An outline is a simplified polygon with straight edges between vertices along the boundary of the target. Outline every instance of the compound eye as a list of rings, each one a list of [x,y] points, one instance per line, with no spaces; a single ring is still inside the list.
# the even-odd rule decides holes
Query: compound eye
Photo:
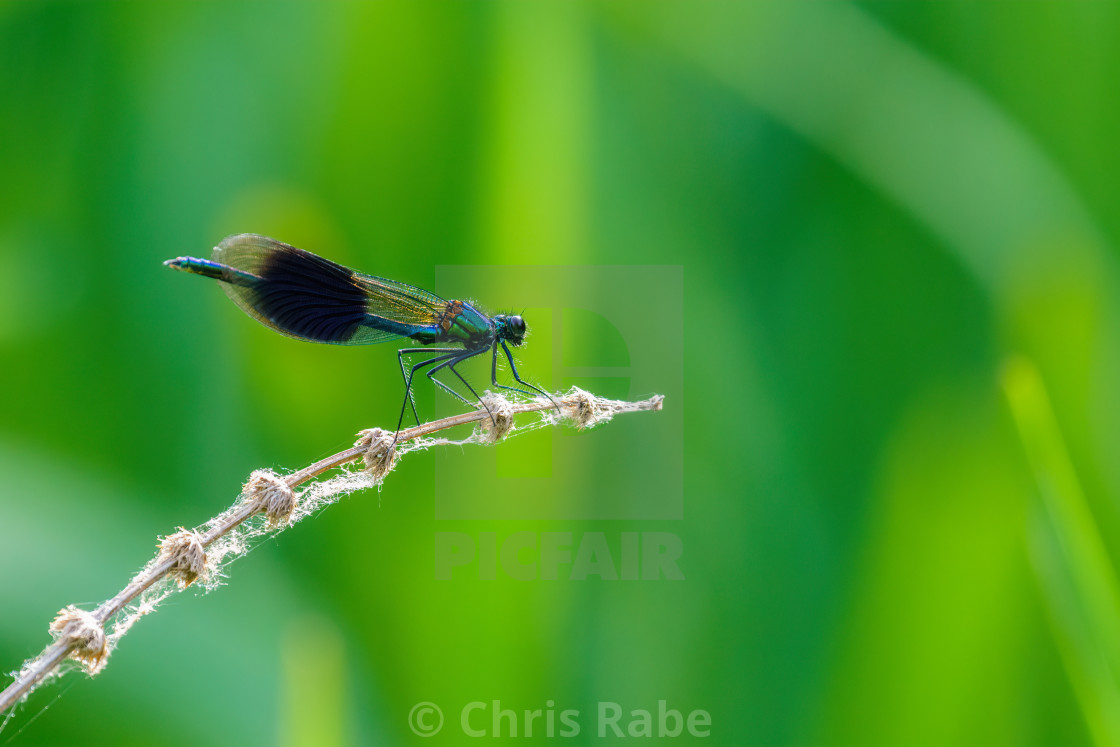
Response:
[[[509,324],[512,331],[519,336],[524,334],[526,331],[526,324],[521,316],[512,316],[509,320]]]

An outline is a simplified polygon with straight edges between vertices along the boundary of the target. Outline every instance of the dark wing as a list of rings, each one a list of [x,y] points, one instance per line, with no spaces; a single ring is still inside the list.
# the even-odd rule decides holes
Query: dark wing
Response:
[[[447,303],[431,293],[397,282],[366,276],[314,254],[264,236],[253,234],[239,234],[225,238],[213,251],[212,260],[235,269],[230,280],[221,284],[227,294],[243,311],[282,334],[309,341],[338,344],[369,344],[410,335],[437,323]]]

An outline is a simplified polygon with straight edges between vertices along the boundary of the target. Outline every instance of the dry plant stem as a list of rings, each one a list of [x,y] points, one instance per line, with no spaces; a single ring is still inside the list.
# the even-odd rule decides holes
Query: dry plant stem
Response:
[[[46,679],[53,675],[60,664],[73,654],[78,655],[82,643],[73,635],[58,638],[19,672],[18,676],[0,695],[0,714],[21,700]],[[176,568],[176,559],[169,559],[148,565],[117,594],[89,614],[99,631],[111,619],[145,591],[163,579]],[[261,502],[242,502],[210,522],[211,529],[196,538],[203,547],[208,547],[265,508]],[[354,446],[282,478],[290,490],[325,472],[362,458],[370,448],[366,446]],[[446,429],[488,419],[488,412],[480,409],[402,430],[396,442],[405,443]],[[587,425],[590,410],[599,400],[584,392],[574,391],[557,401],[565,415],[579,426]],[[657,396],[640,402],[617,403],[614,413],[661,410],[663,397]],[[552,402],[538,401],[512,405],[512,414],[519,414],[553,409]]]

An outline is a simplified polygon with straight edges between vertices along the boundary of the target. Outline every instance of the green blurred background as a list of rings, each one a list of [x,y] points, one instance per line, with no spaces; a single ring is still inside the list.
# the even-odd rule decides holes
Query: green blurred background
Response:
[[[455,462],[412,454],[377,492],[358,493],[239,559],[218,592],[179,594],[134,629],[95,680],[76,673],[36,693],[0,735],[16,744],[476,744],[457,725],[463,703],[499,700],[505,709],[579,708],[581,736],[541,741],[596,744],[595,703],[708,710],[712,736],[666,741],[726,745],[1120,745],[1120,605],[1115,571],[1120,530],[1120,321],[1116,265],[1120,184],[1120,4],[1099,2],[504,2],[3,2],[0,13],[0,665],[9,672],[47,643],[46,622],[67,602],[96,606],[148,559],[158,536],[217,514],[254,468],[294,469],[348,445],[357,429],[392,423],[401,389],[391,349],[297,344],[249,321],[215,287],[161,268],[165,258],[202,253],[229,232],[265,232],[369,272],[480,300],[492,310],[534,305],[513,278],[483,287],[441,287],[457,266],[565,265],[624,279],[600,294],[629,301],[679,351],[621,377],[594,377],[595,369],[634,363],[610,326],[573,318],[560,346],[542,321],[523,353],[524,373],[553,387],[578,384],[619,398],[666,394],[665,413],[629,415],[588,434],[536,432],[489,450],[454,453],[470,476],[472,460],[497,460],[497,478],[528,469],[576,474],[579,491],[527,490],[526,506],[597,505],[627,495],[640,509],[612,522],[583,512],[461,519],[492,494],[484,478],[454,486]],[[600,533],[618,553],[624,532],[662,532],[680,538],[682,580],[487,579],[476,569],[437,581],[433,561],[438,533],[520,533]],[[683,286],[666,286],[664,314],[619,266],[683,266]],[[670,456],[640,491],[616,476],[637,441]],[[413,737],[406,718],[417,701],[440,704],[448,721],[436,740]],[[674,512],[641,514],[641,498],[662,488]],[[556,375],[555,349],[587,369],[585,378]],[[438,498],[451,488],[468,509],[441,520]],[[456,409],[422,389],[424,411]]]

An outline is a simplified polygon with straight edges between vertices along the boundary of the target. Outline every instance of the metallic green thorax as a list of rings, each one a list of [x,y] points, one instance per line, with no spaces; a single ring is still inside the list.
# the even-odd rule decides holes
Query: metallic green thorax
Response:
[[[446,306],[438,322],[429,328],[415,332],[410,337],[424,344],[455,342],[461,343],[468,348],[487,346],[494,340],[495,328],[491,320],[468,303],[456,300],[446,302]]]

